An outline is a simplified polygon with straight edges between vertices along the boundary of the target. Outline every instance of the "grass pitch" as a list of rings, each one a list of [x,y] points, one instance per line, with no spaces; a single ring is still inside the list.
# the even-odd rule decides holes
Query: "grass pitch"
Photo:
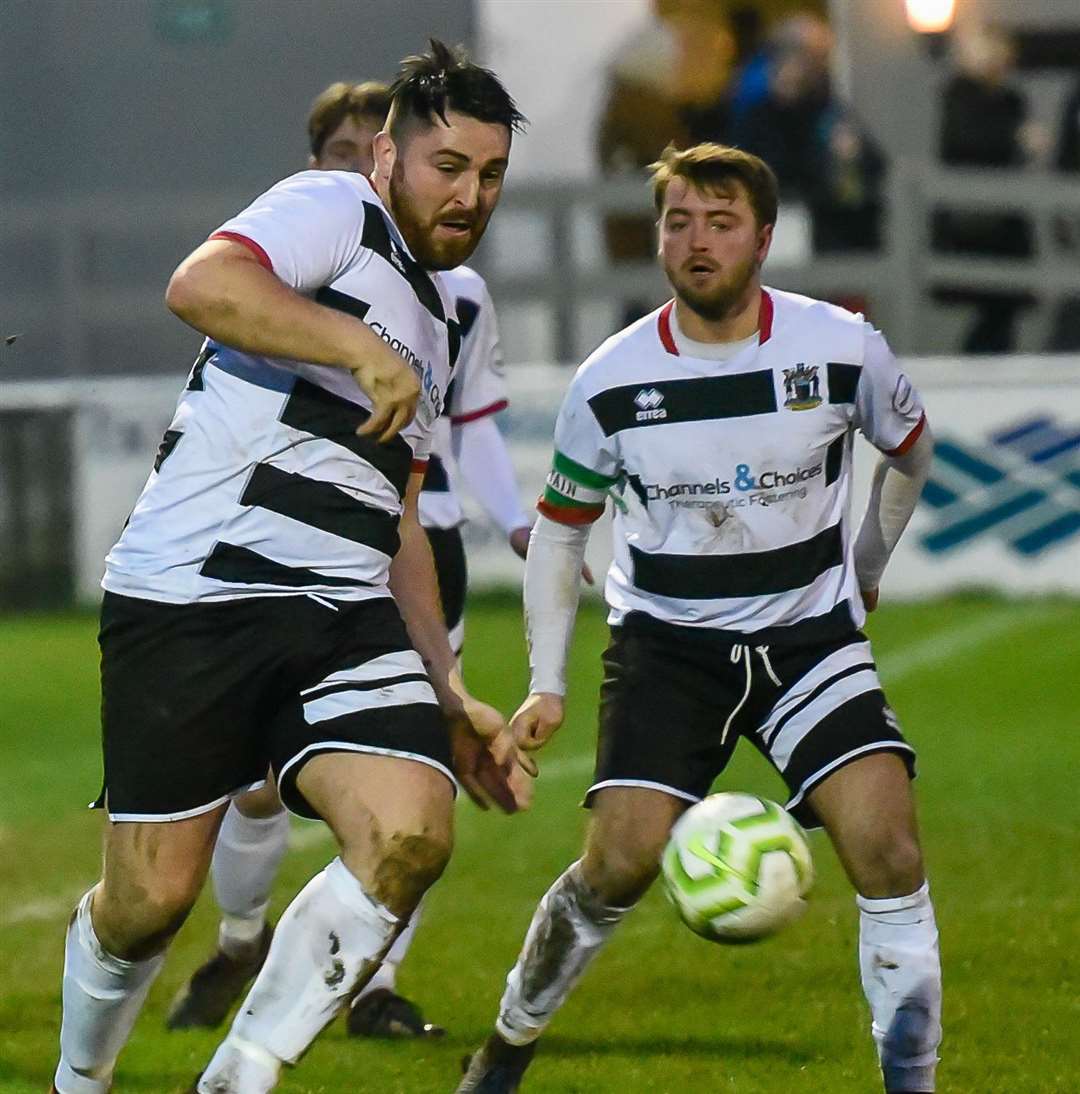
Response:
[[[942,940],[946,1033],[938,1090],[960,1093],[1080,1091],[1080,804],[1080,732],[1076,682],[1080,656],[1080,605],[970,598],[881,609],[869,628],[890,699],[919,754],[921,823]],[[813,836],[818,878],[808,915],[783,935],[756,946],[729,949],[703,942],[681,926],[657,890],[630,916],[546,1035],[524,1088],[532,1094],[736,1092],[750,1094],[874,1092],[879,1087],[856,965],[857,920],[852,896],[825,839]],[[43,1092],[56,1060],[63,929],[74,900],[96,876],[101,820],[81,807],[96,794],[99,775],[95,619],[71,615],[0,619],[0,1092]],[[451,1031],[442,1043],[354,1043],[336,1023],[279,1087],[284,1092],[448,1093],[455,1087],[461,1057],[487,1035],[501,987],[536,903],[553,878],[577,855],[585,817],[576,805],[589,781],[604,623],[594,607],[579,620],[567,725],[545,755],[533,812],[509,820],[460,804],[457,853],[431,897],[399,986]],[[163,1017],[172,994],[213,943],[215,915],[205,897],[177,940],[117,1070],[116,1091],[167,1093],[183,1090],[214,1050],[216,1034],[164,1032]],[[474,691],[510,711],[527,680],[516,598],[476,598],[470,609],[466,668]],[[278,881],[275,913],[334,853],[320,826],[304,824]],[[783,786],[752,749],[742,748],[717,786],[783,797]]]

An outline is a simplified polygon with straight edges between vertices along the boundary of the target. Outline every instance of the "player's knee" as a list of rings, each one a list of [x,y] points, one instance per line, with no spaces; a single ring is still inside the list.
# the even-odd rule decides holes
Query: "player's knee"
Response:
[[[622,907],[636,902],[647,890],[658,875],[660,851],[647,845],[610,843],[604,845],[594,844],[589,847],[583,859],[582,868],[585,881],[605,904]]]
[[[914,834],[904,831],[886,831],[875,837],[866,849],[862,859],[859,889],[865,896],[880,897],[901,896],[914,892],[924,881],[923,863],[920,846]]]
[[[439,879],[449,860],[452,844],[449,834],[430,832],[416,833],[395,833],[382,841],[374,876],[372,896],[397,915],[410,915],[428,888]]]
[[[103,885],[94,904],[94,925],[102,944],[108,952],[124,960],[142,960],[162,951],[184,923],[199,894],[201,884],[196,879],[185,876],[156,879],[150,884],[124,886],[122,891]]]

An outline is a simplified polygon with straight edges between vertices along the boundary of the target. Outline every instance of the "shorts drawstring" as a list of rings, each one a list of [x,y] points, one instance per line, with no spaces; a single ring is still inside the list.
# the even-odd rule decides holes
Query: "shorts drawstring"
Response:
[[[723,727],[720,744],[724,744],[733,721],[748,699],[752,689],[752,672],[751,649],[748,645],[734,644],[730,652],[730,662],[735,664],[742,660],[745,668],[745,685],[743,694],[739,701],[730,713]],[[754,651],[759,655],[765,668],[767,674],[775,686],[780,687],[781,683],[774,670],[769,659],[769,649],[767,645],[754,647]]]

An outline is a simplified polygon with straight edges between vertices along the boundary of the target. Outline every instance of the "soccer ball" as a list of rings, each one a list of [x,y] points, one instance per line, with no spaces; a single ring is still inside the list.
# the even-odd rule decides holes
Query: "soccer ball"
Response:
[[[791,816],[775,802],[746,793],[717,793],[692,806],[675,824],[661,862],[666,891],[686,925],[703,937],[717,942],[740,943],[763,939],[802,914],[813,879],[813,863],[803,830]]]

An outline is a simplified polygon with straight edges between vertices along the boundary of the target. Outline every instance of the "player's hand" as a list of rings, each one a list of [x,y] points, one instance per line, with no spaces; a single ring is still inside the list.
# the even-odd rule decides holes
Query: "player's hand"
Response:
[[[879,600],[879,587],[875,586],[874,588],[860,590],[864,606],[867,612],[872,612],[877,608]]]
[[[381,444],[393,439],[414,417],[421,390],[419,379],[413,369],[399,354],[381,345],[379,351],[366,355],[363,362],[349,369],[359,385],[368,396],[372,405],[371,417],[357,430],[358,435],[372,435]]]
[[[532,799],[532,780],[536,773],[535,764],[518,749],[502,715],[491,706],[467,696],[460,710],[448,718],[454,770],[464,789],[479,807],[486,810],[493,804],[507,814],[528,809]]]
[[[514,740],[519,748],[525,752],[535,751],[543,747],[561,725],[564,717],[564,705],[562,696],[551,693],[540,692],[530,694],[522,704],[511,720],[510,726]]]
[[[525,559],[527,555],[531,531],[530,526],[523,526],[512,531],[508,538],[511,547],[520,558]],[[583,580],[592,587],[595,583],[594,577],[590,568],[587,563],[583,563],[581,572]]]

